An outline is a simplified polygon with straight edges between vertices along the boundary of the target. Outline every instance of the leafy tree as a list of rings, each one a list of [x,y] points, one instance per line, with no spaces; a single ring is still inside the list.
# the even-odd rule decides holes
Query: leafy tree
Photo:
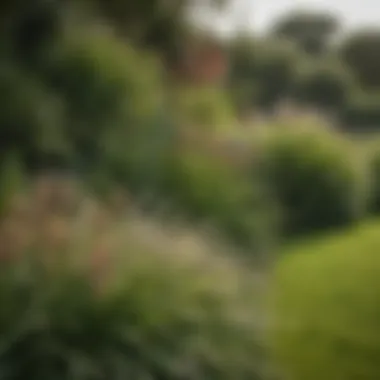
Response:
[[[83,0],[81,1],[93,8],[99,15],[107,20],[123,35],[142,45],[154,48],[166,58],[172,60],[177,58],[182,41],[188,30],[187,15],[190,7],[220,6],[227,2],[224,0],[141,0],[137,1],[133,0]]]
[[[229,79],[230,86],[232,93],[238,95],[235,100],[247,107],[258,105],[265,108],[270,108],[278,101],[282,98],[290,94],[296,77],[296,71],[300,57],[297,50],[293,45],[281,40],[269,39],[258,42],[245,37],[237,40],[231,49],[231,67]]]
[[[350,36],[342,45],[340,53],[342,58],[347,64],[363,86],[370,89],[380,87],[380,30],[371,30],[369,31],[361,31]]]
[[[251,38],[253,37],[242,35],[244,36],[239,36],[231,43],[229,52],[231,57],[230,70],[228,80],[229,89],[232,96],[232,100],[239,112],[244,112],[250,109],[256,100],[256,87],[255,86],[258,74],[259,58],[257,42]]]
[[[276,36],[283,37],[293,41],[301,48],[308,53],[315,54],[320,54],[326,51],[328,47],[332,37],[334,37],[340,26],[338,20],[333,15],[322,13],[300,11],[287,14],[278,20],[274,26],[272,33]]]
[[[322,110],[330,112],[336,112],[342,107],[346,100],[352,85],[353,81],[351,74],[346,67],[338,62],[331,62],[327,60],[314,62],[307,66],[303,72],[301,72],[299,77],[295,86],[295,95],[298,101],[305,104],[310,105]]]
[[[361,90],[357,90],[351,94],[341,111],[340,115],[341,123],[345,128],[358,131],[371,130],[375,130],[379,128],[380,124],[380,94],[377,92],[368,92]]]
[[[261,106],[270,107],[274,105],[279,101],[290,94],[294,85],[297,73],[297,69],[300,57],[297,50],[293,46],[282,41],[263,41],[259,52],[260,56],[257,73],[258,97],[258,102]]]
[[[64,151],[66,144],[62,129],[62,110],[61,105],[55,94],[36,78],[24,71],[12,65],[13,62],[3,62],[0,68],[0,97],[2,106],[0,114],[0,150],[2,159],[11,152],[18,151],[23,162],[27,162],[29,167],[33,167],[49,151]]]
[[[51,43],[53,38],[60,32],[62,26],[63,4],[60,0],[31,0],[26,3],[18,0],[12,2],[8,0],[0,3],[0,20],[1,24],[0,29],[3,54],[11,54],[21,62],[29,64],[39,58],[46,47]]]

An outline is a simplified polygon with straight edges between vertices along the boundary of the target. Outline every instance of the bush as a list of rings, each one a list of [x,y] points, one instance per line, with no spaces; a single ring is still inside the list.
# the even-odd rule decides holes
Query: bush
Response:
[[[380,255],[379,223],[372,225],[368,225],[317,242],[304,244],[288,252],[277,268],[275,290],[276,324],[274,336],[274,351],[277,362],[284,376],[296,380],[318,380],[322,378],[329,380],[341,380],[352,379],[373,380],[378,379],[380,375],[379,355],[380,307]]]
[[[359,92],[351,96],[341,110],[340,115],[340,121],[344,129],[355,132],[377,130],[380,125],[380,98],[379,94],[373,94],[369,93],[365,94]]]
[[[265,247],[274,237],[277,231],[275,230],[276,218],[274,205],[267,199],[259,182],[250,181],[243,171],[239,170],[217,157],[213,156],[211,152],[207,154],[199,151],[183,151],[172,163],[168,168],[164,192],[174,204],[174,208],[189,217],[194,221],[209,224],[217,228],[223,238],[243,247],[253,249],[256,253]]]
[[[259,105],[265,109],[270,109],[283,99],[291,95],[294,84],[297,77],[297,67],[300,63],[300,56],[298,51],[292,44],[280,39],[271,39],[263,42],[261,47],[258,52],[260,58],[258,63],[256,75],[257,86],[256,99]]]
[[[36,166],[46,154],[53,151],[64,153],[67,149],[63,127],[63,117],[62,108],[54,93],[29,73],[18,68],[16,62],[4,62],[0,65],[0,92],[3,106],[0,113],[0,137],[1,159],[16,149],[20,154],[20,159],[30,167]]]
[[[23,187],[24,183],[24,168],[21,166],[18,158],[15,154],[11,155],[10,154],[0,163],[0,218],[4,217],[8,211],[10,205],[15,193],[17,193]]]
[[[258,163],[261,169],[263,179],[266,183],[282,209],[285,234],[308,233],[336,226],[346,225],[359,219],[364,214],[367,197],[365,175],[359,160],[355,155],[353,150],[347,141],[331,132],[320,129],[288,128],[281,126],[274,133],[270,133],[263,141],[262,149]]]
[[[104,29],[86,26],[82,28],[75,26],[52,51],[43,69],[39,74],[39,78],[63,104],[64,112],[64,133],[74,152],[77,166],[85,169],[86,173],[111,162],[117,166],[128,165],[130,150],[136,149],[136,136],[143,133],[144,129],[153,122],[163,107],[163,95],[159,64],[150,56],[139,52]]]
[[[319,64],[307,65],[305,71],[301,73],[295,86],[295,94],[298,101],[304,104],[316,107],[317,109],[335,113],[340,110],[345,102],[352,84],[352,79],[346,68],[342,64],[329,62],[324,63],[318,62]]]
[[[137,217],[121,221],[111,218],[110,210],[93,208],[83,205],[75,215],[67,218],[50,211],[46,186],[37,188],[37,197],[18,204],[14,214],[9,214],[7,223],[1,225],[0,238],[3,244],[10,233],[15,237],[10,245],[1,244],[0,297],[0,333],[1,345],[0,366],[6,379],[57,380],[74,378],[84,380],[127,378],[140,379],[231,379],[261,378],[263,360],[256,322],[259,318],[259,296],[255,292],[249,275],[198,236],[179,228],[159,227],[158,223]],[[45,219],[35,220],[43,215]]]
[[[1,110],[0,123],[1,151],[6,153],[15,149],[19,150],[21,158],[31,166],[40,166],[46,164],[46,156],[55,155],[67,164],[71,164],[87,173],[110,163],[117,166],[127,166],[130,161],[130,151],[138,149],[136,136],[144,135],[144,143],[148,135],[144,129],[153,124],[165,112],[163,91],[159,64],[151,56],[138,51],[101,27],[71,25],[70,30],[45,48],[43,59],[35,66],[6,56],[0,67],[0,86],[3,103],[8,105]]]
[[[190,125],[196,127],[208,128],[211,130],[230,129],[234,122],[234,115],[233,108],[226,94],[219,90],[210,88],[193,88],[189,88],[181,89],[177,98],[178,104],[177,114],[180,120],[181,124]]]

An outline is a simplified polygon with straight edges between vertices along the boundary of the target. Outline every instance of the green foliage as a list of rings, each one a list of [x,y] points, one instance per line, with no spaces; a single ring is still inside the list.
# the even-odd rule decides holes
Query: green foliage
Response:
[[[144,48],[152,49],[161,56],[164,60],[170,64],[177,61],[181,54],[182,44],[189,32],[188,11],[194,6],[198,8],[204,7],[219,8],[228,1],[224,0],[205,0],[197,1],[195,5],[192,0],[179,0],[175,1],[155,0],[139,0],[138,2],[131,0],[81,0],[81,2],[93,8],[100,18],[104,20],[109,24],[120,34],[126,37],[134,43]]]
[[[132,151],[138,149],[137,142],[140,135],[148,136],[146,130],[157,118],[158,112],[163,106],[163,95],[160,68],[158,64],[152,57],[137,51],[114,36],[109,32],[85,25],[84,27],[73,27],[70,31],[51,53],[39,75],[41,81],[60,102],[62,106],[62,133],[70,146],[75,164],[87,172],[101,168],[107,168],[111,177],[116,175],[122,164],[126,167],[124,172],[128,172],[128,165]]]
[[[276,235],[275,227],[276,219],[274,204],[264,195],[260,182],[251,182],[240,172],[217,158],[213,158],[212,155],[193,152],[183,154],[175,159],[168,171],[165,193],[175,202],[176,208],[195,221],[209,224],[217,228],[224,239],[244,247],[252,248],[255,254],[265,247]]]
[[[231,95],[231,99],[237,110],[243,112],[250,109],[256,103],[256,91],[257,82],[256,84],[259,56],[259,54],[256,42],[249,36],[240,36],[232,42],[229,50],[230,58],[230,68],[228,78],[228,88]]]
[[[340,380],[353,379],[374,380],[380,377],[379,354],[380,288],[379,223],[373,223],[320,241],[303,244],[295,249],[290,250],[277,267],[276,280],[274,293],[276,318],[273,339],[274,355],[285,377],[297,380],[318,380],[322,378],[329,380]]]
[[[377,130],[380,125],[380,97],[378,93],[358,91],[351,95],[346,103],[342,108],[340,114],[340,119],[342,126],[348,130],[356,131]]]
[[[257,80],[259,88],[258,103],[265,107],[273,105],[277,102],[290,95],[293,87],[297,72],[297,67],[299,55],[293,45],[287,43],[287,41],[275,40],[271,40],[267,41],[263,41],[262,45],[260,63],[257,73]]]
[[[380,211],[380,151],[377,145],[377,141],[375,148],[370,152],[369,157],[369,172],[371,187],[371,192],[370,196],[369,209],[371,213],[378,214]]]
[[[380,34],[378,30],[366,30],[364,31],[360,31],[348,37],[344,42],[340,49],[340,54],[343,60],[350,68],[359,81],[360,85],[367,89],[377,89],[380,85],[380,73],[379,69],[380,61],[380,52],[379,48],[380,38]]]
[[[255,293],[250,276],[235,264],[213,251],[212,247],[187,231],[182,234],[163,230],[146,221],[135,219],[125,224],[112,227],[113,248],[106,250],[107,265],[101,265],[101,271],[93,271],[97,264],[95,253],[103,248],[96,245],[98,236],[87,233],[92,222],[85,217],[74,224],[76,237],[69,240],[70,250],[63,252],[35,250],[27,256],[9,265],[2,265],[0,272],[0,340],[1,344],[0,363],[4,378],[11,380],[29,379],[34,380],[89,380],[127,378],[138,379],[213,379],[218,380],[261,379],[263,369],[262,350],[256,322],[259,318],[259,296]]]
[[[189,124],[195,127],[208,128],[215,130],[226,128],[230,128],[234,121],[234,113],[226,95],[223,91],[213,88],[196,88],[186,88],[181,90],[177,98],[178,104],[177,109],[174,111],[177,113],[181,123]]]
[[[287,14],[277,21],[273,29],[273,34],[282,38],[288,39],[294,42],[305,52],[315,55],[315,54],[319,55],[325,53],[329,46],[330,41],[339,29],[339,21],[334,16],[327,13],[308,12],[300,11]]]
[[[153,58],[135,50],[108,32],[84,25],[84,27],[74,27],[66,34],[64,39],[58,39],[55,47],[50,46],[50,52],[42,64],[37,67],[20,63],[16,60],[4,61],[0,69],[0,83],[4,107],[1,112],[1,125],[0,129],[2,154],[16,149],[24,162],[33,168],[47,165],[47,156],[53,154],[68,164],[74,162],[76,166],[87,171],[94,170],[111,162],[115,165],[128,164],[128,155],[132,149],[137,149],[136,136],[140,134],[148,135],[143,130],[153,123],[159,110],[163,108],[163,95],[159,65]]]
[[[337,63],[328,62],[323,60],[308,66],[299,76],[294,90],[299,103],[313,106],[323,111],[329,112],[335,112],[341,109],[351,89],[353,80],[344,65]]]
[[[270,108],[278,101],[290,95],[292,91],[297,72],[297,66],[300,56],[294,46],[286,41],[274,39],[269,39],[261,41],[253,41],[246,37],[243,37],[234,42],[231,51],[231,65],[229,79],[229,84],[233,95],[236,95],[235,102],[239,108],[250,108],[255,105],[265,108]]]
[[[35,64],[39,61],[44,53],[45,49],[60,33],[62,29],[62,21],[63,11],[62,2],[59,0],[46,1],[42,0],[31,0],[26,3],[19,0],[14,1],[4,0],[0,4],[1,36],[1,51],[11,54],[13,58],[19,59],[21,63]]]
[[[272,194],[278,201],[283,210],[285,232],[290,234],[310,232],[331,227],[344,225],[353,222],[363,215],[367,197],[365,175],[360,162],[356,157],[352,148],[344,139],[328,131],[314,128],[289,128],[285,125],[279,125],[274,133],[268,135],[263,141],[262,151],[258,163],[264,179],[268,184]]]
[[[24,171],[20,164],[18,157],[14,154],[8,154],[2,161],[0,165],[0,217],[4,217],[8,210],[15,193],[19,192],[24,185]]]
[[[3,63],[0,68],[0,72],[1,102],[3,106],[0,113],[0,136],[1,156],[3,157],[15,150],[19,152],[21,160],[26,163],[31,167],[35,166],[45,154],[51,151],[64,151],[66,142],[61,130],[62,124],[62,109],[59,101],[49,89],[29,73],[11,65],[15,65],[15,62]]]

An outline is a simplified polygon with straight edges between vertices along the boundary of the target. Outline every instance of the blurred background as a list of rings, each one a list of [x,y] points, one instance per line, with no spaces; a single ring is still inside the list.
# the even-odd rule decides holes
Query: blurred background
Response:
[[[0,380],[320,380],[379,380],[380,374],[380,5],[373,0],[352,1],[222,0],[2,0],[0,10]]]

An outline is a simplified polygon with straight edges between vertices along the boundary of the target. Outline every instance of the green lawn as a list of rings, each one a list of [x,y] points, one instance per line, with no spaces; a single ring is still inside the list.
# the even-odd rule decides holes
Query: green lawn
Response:
[[[372,221],[355,228],[313,241],[305,242],[286,250],[276,269],[274,297],[276,321],[273,337],[274,353],[282,370],[293,380],[357,380],[376,380],[380,378],[380,221]]]

